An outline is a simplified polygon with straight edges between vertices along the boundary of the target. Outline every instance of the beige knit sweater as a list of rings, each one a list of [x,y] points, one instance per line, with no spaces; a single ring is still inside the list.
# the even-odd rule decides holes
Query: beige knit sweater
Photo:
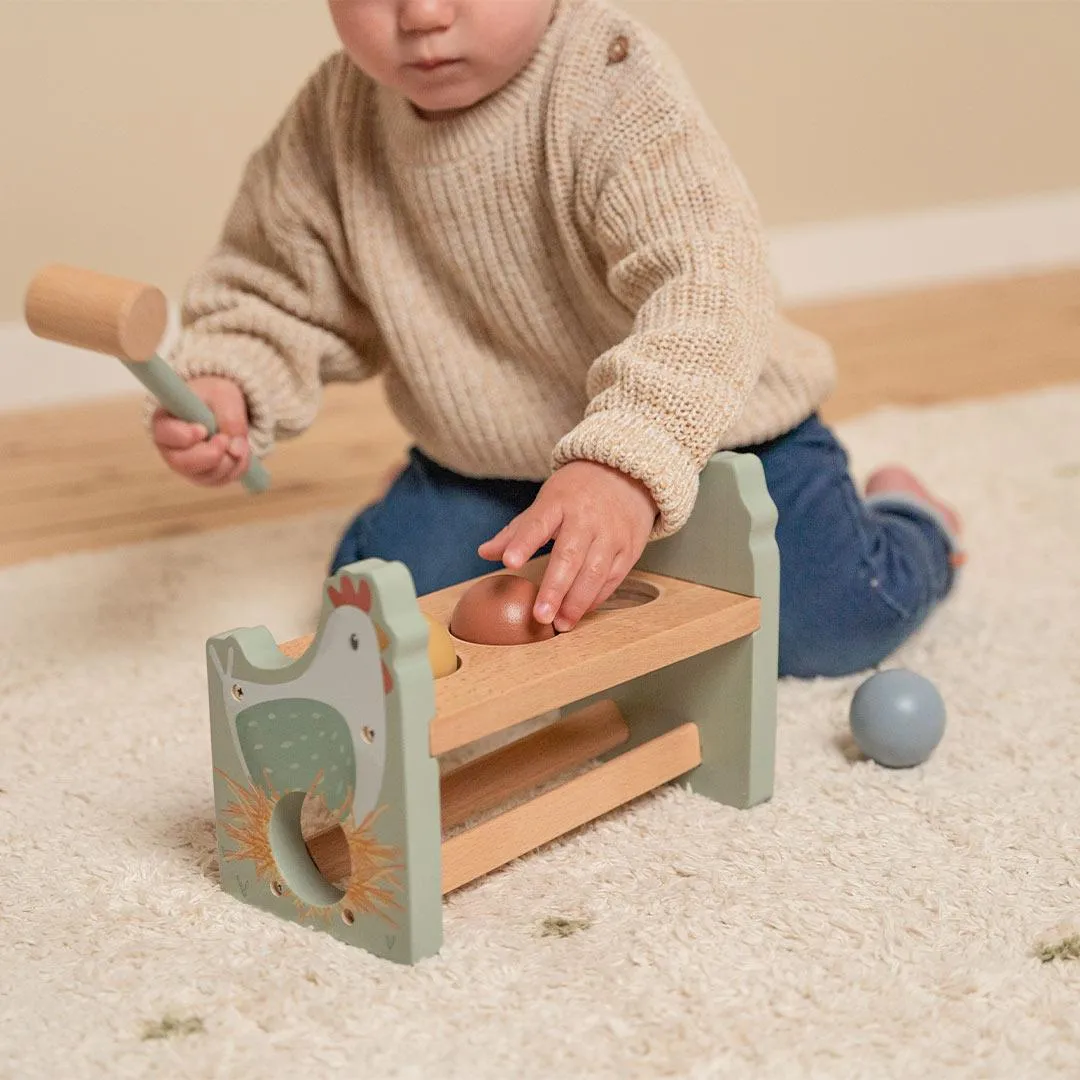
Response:
[[[668,50],[648,30],[603,0],[564,0],[530,64],[498,93],[455,117],[425,121],[405,99],[371,82],[342,53],[329,59],[306,85],[270,138],[251,158],[219,246],[185,291],[182,334],[171,361],[183,375],[220,374],[234,378],[246,393],[256,453],[306,429],[317,415],[323,383],[382,375],[389,404],[424,453],[461,474],[539,480],[574,458],[603,462],[645,482],[660,508],[655,537],[677,531],[693,509],[699,472],[716,449],[757,443],[784,432],[809,415],[832,387],[834,362],[826,345],[776,314],[761,222],[743,179]]]

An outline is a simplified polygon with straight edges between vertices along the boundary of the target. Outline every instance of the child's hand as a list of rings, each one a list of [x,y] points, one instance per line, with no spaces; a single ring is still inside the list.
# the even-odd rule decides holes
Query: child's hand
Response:
[[[585,614],[610,596],[639,559],[654,525],[657,508],[645,485],[603,464],[574,460],[558,470],[546,481],[532,505],[477,551],[481,557],[493,561],[501,560],[508,569],[520,569],[550,538],[556,540],[538,595],[533,616],[542,623],[553,623],[558,632],[570,631]]]
[[[216,418],[219,432],[208,440],[206,427],[179,419],[160,408],[153,415],[151,428],[154,441],[163,458],[171,469],[195,483],[204,486],[222,486],[242,477],[246,471],[250,456],[247,409],[244,394],[235,382],[224,377],[206,376],[189,380],[188,385],[208,406]]]

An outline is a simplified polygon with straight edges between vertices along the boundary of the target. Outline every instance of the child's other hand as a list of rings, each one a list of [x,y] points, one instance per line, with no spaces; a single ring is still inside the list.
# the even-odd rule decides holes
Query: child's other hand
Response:
[[[187,384],[207,405],[215,416],[219,431],[208,440],[206,427],[184,421],[159,408],[153,415],[151,429],[153,439],[163,459],[172,470],[201,486],[222,486],[242,477],[247,469],[250,457],[246,400],[238,384],[227,378],[211,376],[190,379]]]
[[[552,538],[556,541],[539,590],[533,616],[542,623],[553,623],[558,632],[570,631],[587,612],[610,597],[639,559],[652,530],[658,509],[645,485],[605,465],[587,461],[571,461],[548,478],[532,505],[477,551],[482,558],[493,561],[502,560],[507,569],[519,569]]]

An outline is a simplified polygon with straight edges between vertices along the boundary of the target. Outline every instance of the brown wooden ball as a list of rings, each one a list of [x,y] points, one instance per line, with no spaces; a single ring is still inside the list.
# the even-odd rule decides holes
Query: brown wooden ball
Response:
[[[518,645],[538,642],[555,637],[552,625],[539,623],[532,615],[538,592],[538,586],[528,579],[512,574],[500,574],[479,580],[462,595],[455,608],[450,623],[450,631],[458,639],[478,644],[495,645]]]

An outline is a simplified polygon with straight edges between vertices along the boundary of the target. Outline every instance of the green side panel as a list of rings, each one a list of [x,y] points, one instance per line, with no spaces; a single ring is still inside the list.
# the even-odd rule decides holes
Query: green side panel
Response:
[[[222,886],[228,893],[285,918],[326,931],[340,939],[397,962],[411,963],[437,952],[442,943],[441,848],[438,763],[429,755],[429,727],[434,714],[434,685],[427,653],[428,625],[419,612],[411,576],[402,564],[369,560],[344,568],[326,582],[319,627],[311,647],[295,662],[283,656],[266,628],[243,629],[211,638],[207,647],[214,784]],[[349,838],[353,872],[344,890],[324,880],[311,858],[300,830],[302,806],[313,797],[321,801],[324,817],[341,824]]]
[[[628,749],[687,721],[699,725],[703,763],[685,778],[694,792],[742,809],[760,803],[772,796],[774,780],[778,654],[779,558],[775,540],[776,508],[768,493],[760,460],[754,455],[723,452],[714,456],[701,475],[699,495],[690,522],[676,535],[648,546],[637,568],[761,599],[761,628],[751,635],[637,679],[596,697],[611,697],[619,703],[632,731]]]

